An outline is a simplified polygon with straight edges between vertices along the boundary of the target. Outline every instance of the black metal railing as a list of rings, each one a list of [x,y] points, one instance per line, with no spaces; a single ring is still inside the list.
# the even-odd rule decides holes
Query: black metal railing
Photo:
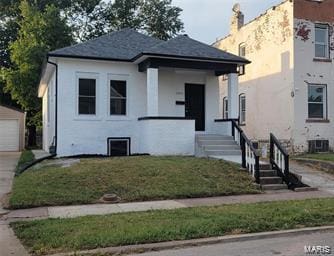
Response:
[[[275,136],[271,133],[270,136],[270,163],[272,166],[277,172],[279,176],[281,176],[285,183],[289,185],[290,184],[289,161],[289,155],[285,148],[284,148]]]

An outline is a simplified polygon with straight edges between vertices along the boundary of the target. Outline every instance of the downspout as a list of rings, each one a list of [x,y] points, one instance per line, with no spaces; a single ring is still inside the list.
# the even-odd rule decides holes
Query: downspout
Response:
[[[47,58],[47,63],[48,63],[55,66],[56,70],[55,85],[55,129],[54,144],[54,148],[55,146],[54,152],[51,153],[56,156],[57,154],[57,144],[58,124],[57,126],[58,122],[58,64],[50,61]]]

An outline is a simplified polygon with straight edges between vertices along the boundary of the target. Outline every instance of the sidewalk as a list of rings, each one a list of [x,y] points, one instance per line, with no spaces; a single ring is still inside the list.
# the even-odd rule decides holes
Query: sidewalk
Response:
[[[323,191],[295,192],[287,190],[280,192],[276,191],[262,194],[252,195],[229,196],[209,198],[199,198],[193,199],[171,200],[129,203],[109,204],[94,204],[88,205],[68,206],[44,207],[11,211],[8,215],[3,216],[3,220],[11,221],[50,218],[72,218],[81,216],[115,214],[114,213],[136,212],[154,210],[161,210],[203,206],[211,206],[228,204],[249,203],[295,200],[301,200],[315,198],[325,198],[334,197],[334,194]]]

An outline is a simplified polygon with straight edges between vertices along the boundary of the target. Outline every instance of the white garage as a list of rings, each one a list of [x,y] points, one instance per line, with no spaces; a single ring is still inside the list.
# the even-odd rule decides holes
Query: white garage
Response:
[[[0,152],[21,151],[24,147],[24,136],[25,124],[24,126],[25,120],[25,113],[19,110],[9,107],[0,105]]]

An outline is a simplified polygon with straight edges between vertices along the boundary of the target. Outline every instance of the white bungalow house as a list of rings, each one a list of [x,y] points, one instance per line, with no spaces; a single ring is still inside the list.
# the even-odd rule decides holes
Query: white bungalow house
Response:
[[[215,157],[242,163],[243,167],[247,168],[257,181],[271,189],[287,188],[283,180],[288,184],[288,158],[273,139],[271,165],[280,172],[262,169],[270,169],[269,165],[260,165],[258,154],[236,122],[239,118],[238,103],[238,70],[250,61],[243,58],[212,47],[194,40],[184,34],[168,41],[162,41],[142,34],[128,28],[90,41],[50,52],[44,67],[39,87],[39,95],[43,100],[43,149],[61,157],[66,156],[89,155],[122,156],[138,154],[163,155],[193,155]],[[228,115],[230,119],[219,119],[222,115],[220,103],[219,77],[223,75],[228,76]]]
[[[226,124],[214,121],[222,115],[219,99],[220,95],[218,77],[224,74],[229,76],[229,90],[230,118],[238,118],[238,67],[250,63],[245,59],[231,54],[191,39],[186,35],[182,35],[168,41],[162,41],[142,34],[131,29],[125,29],[79,44],[50,52],[45,63],[39,87],[39,95],[43,100],[43,149],[55,153],[60,157],[78,155],[121,155],[140,154],[163,155],[195,155],[195,134],[231,135]],[[232,148],[240,155],[240,148]]]

